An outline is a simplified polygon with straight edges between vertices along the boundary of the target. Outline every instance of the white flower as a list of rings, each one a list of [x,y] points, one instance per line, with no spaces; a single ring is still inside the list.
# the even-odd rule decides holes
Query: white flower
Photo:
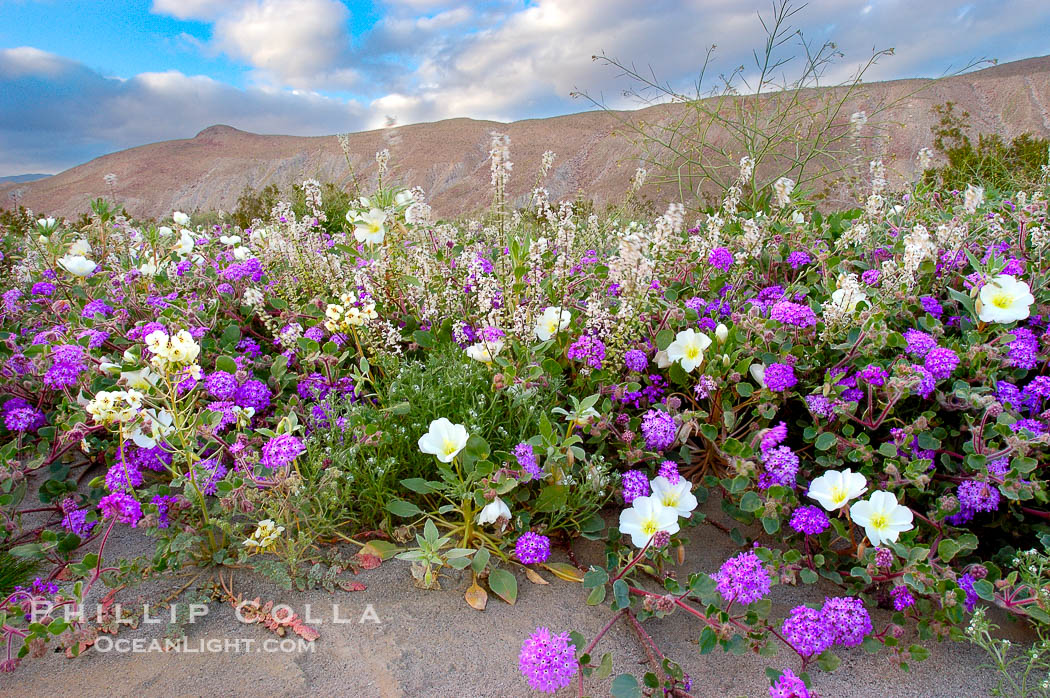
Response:
[[[97,267],[96,263],[82,255],[76,255],[68,254],[56,261],[63,269],[76,276],[81,277],[85,277],[91,274]]]
[[[542,341],[550,340],[554,335],[568,327],[571,322],[572,316],[570,311],[554,306],[545,308],[535,327],[535,334],[538,339]]]
[[[1030,306],[1035,300],[1027,283],[1021,281],[1010,275],[1000,274],[989,281],[981,288],[976,305],[979,319],[983,322],[991,322],[1005,324],[1029,317]]]
[[[684,370],[688,373],[701,365],[704,359],[704,351],[713,342],[709,337],[690,328],[678,333],[675,339],[667,348],[667,357],[672,362],[679,362]]]
[[[884,542],[896,542],[900,533],[913,528],[913,513],[908,507],[899,505],[893,492],[877,491],[868,500],[855,502],[850,509],[850,515],[853,521],[865,529],[865,533],[872,545],[877,546]]]
[[[766,388],[765,375],[765,365],[760,363],[752,363],[749,367],[749,372],[752,377],[761,388]]]
[[[853,473],[850,468],[842,471],[828,471],[811,482],[807,496],[817,501],[826,511],[834,511],[840,509],[849,501],[858,497],[867,491],[867,484],[863,475],[859,473]]]
[[[267,519],[259,522],[251,537],[245,540],[243,545],[247,547],[254,547],[260,550],[264,550],[270,547],[285,530],[284,526],[276,526],[274,521]]]
[[[792,214],[791,219],[794,224],[799,225],[804,224],[805,220],[804,214],[800,211],[795,210]]]
[[[175,211],[172,217],[174,221],[177,225],[184,226],[189,225],[190,221],[190,217],[186,214],[180,211]]]
[[[72,242],[68,250],[68,255],[81,256],[85,256],[91,253],[92,249],[89,243],[84,238],[79,238]]]
[[[420,437],[418,441],[418,446],[421,452],[435,455],[441,463],[450,463],[467,444],[468,436],[466,429],[463,425],[451,423],[447,418],[442,417],[431,422],[427,433]]]
[[[137,446],[144,448],[153,448],[167,436],[174,431],[173,417],[166,409],[158,413],[154,410],[146,410],[142,412],[143,420],[143,425],[137,425],[129,436]]]
[[[849,288],[841,288],[836,290],[832,293],[831,300],[832,304],[846,312],[851,313],[855,311],[859,303],[867,300],[867,295],[862,291]]]
[[[42,218],[37,220],[38,226],[49,229],[54,228],[56,224],[56,219],[52,217],[48,217],[46,218]]]
[[[155,276],[165,265],[162,263],[158,265],[155,261],[151,260],[139,266],[138,271],[145,276]]]
[[[120,377],[128,386],[137,390],[143,391],[147,390],[151,387],[156,386],[159,379],[159,375],[155,373],[147,366],[135,371],[125,371],[119,373]]]
[[[790,203],[790,198],[796,183],[787,177],[782,177],[775,181],[773,187],[775,196],[776,206],[782,208]]]
[[[182,259],[184,259],[192,253],[194,248],[194,240],[193,236],[189,230],[184,229],[180,231],[179,240],[174,249],[177,255]]]
[[[241,241],[241,237],[236,235],[231,236],[223,235],[219,239],[222,244],[229,246],[238,245]]]
[[[565,419],[580,427],[587,426],[596,418],[600,417],[600,413],[593,407],[589,407],[576,413],[568,414]]]
[[[977,209],[981,206],[984,200],[984,188],[969,184],[965,192],[964,199],[964,210],[969,213],[975,213]]]
[[[632,544],[639,548],[643,548],[655,534],[661,531],[665,531],[670,534],[677,533],[680,529],[677,510],[662,505],[659,500],[652,496],[643,496],[634,499],[631,507],[623,510],[619,518],[619,531],[631,537]]]
[[[356,240],[373,244],[379,244],[383,242],[385,235],[385,222],[387,218],[387,214],[383,211],[377,208],[372,208],[367,212],[358,217],[355,223],[354,235]]]
[[[719,322],[715,329],[715,337],[719,344],[723,343],[727,340],[729,331],[727,326]]]
[[[508,506],[498,497],[496,497],[480,511],[476,521],[481,524],[494,524],[501,518],[509,520],[512,516]]]
[[[157,230],[160,237],[166,238],[173,236],[174,232],[171,227],[164,226],[160,226]]]
[[[485,363],[492,363],[494,357],[500,353],[504,345],[502,339],[488,342],[480,342],[467,347],[466,352],[469,358]]]
[[[240,261],[243,261],[247,259],[251,256],[251,251],[249,248],[242,245],[234,248],[233,253],[234,258]]]
[[[698,505],[698,501],[691,491],[692,487],[691,482],[685,478],[680,477],[677,484],[671,484],[667,477],[659,476],[651,481],[652,497],[664,506],[676,511],[679,516],[686,518],[690,518],[693,511]]]
[[[396,206],[405,206],[414,202],[414,198],[411,192],[407,190],[402,190],[395,195],[394,199]]]

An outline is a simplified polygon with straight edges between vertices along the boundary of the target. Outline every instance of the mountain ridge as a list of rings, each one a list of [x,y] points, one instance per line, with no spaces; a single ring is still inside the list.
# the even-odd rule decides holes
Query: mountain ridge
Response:
[[[366,182],[375,182],[374,154],[385,147],[391,151],[391,177],[408,186],[422,186],[439,217],[457,215],[483,208],[490,203],[488,156],[490,131],[508,133],[514,167],[508,192],[512,201],[523,202],[533,185],[544,150],[553,150],[558,156],[544,185],[555,200],[583,193],[600,205],[622,198],[641,156],[639,148],[617,130],[623,119],[657,122],[671,118],[682,105],[664,104],[633,111],[613,112],[601,110],[505,123],[463,117],[348,134],[354,171]],[[257,189],[271,183],[284,187],[308,177],[344,185],[351,178],[337,137],[253,134],[222,123],[202,129],[192,138],[163,141],[111,153],[35,182],[0,182],[0,206],[24,205],[38,213],[71,217],[85,211],[93,198],[115,194],[132,216],[161,218],[173,211],[232,210],[246,185]],[[864,84],[862,93],[848,103],[844,115],[864,108],[880,97],[901,99],[886,115],[886,123],[897,124],[880,155],[899,177],[909,177],[917,149],[932,145],[933,105],[951,101],[970,114],[974,130],[1011,139],[1025,132],[1050,138],[1050,55],[998,65],[934,81],[918,78]],[[657,200],[671,196],[651,187],[645,193]],[[103,178],[111,173],[117,176],[112,188]]]

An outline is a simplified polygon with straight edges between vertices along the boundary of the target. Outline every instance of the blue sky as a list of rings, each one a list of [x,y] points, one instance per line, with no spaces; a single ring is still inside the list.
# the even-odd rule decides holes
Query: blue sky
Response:
[[[390,117],[403,124],[461,116],[504,121],[577,112],[590,106],[569,96],[580,89],[620,109],[638,105],[621,94],[631,84],[590,57],[601,52],[651,69],[663,80],[685,89],[694,79],[709,45],[718,44],[714,73],[751,63],[750,50],[764,39],[756,13],[769,11],[769,0],[494,0],[460,3],[443,0],[0,0],[0,176],[28,172],[56,172],[108,152],[159,140],[190,137],[210,124],[223,123],[254,132],[314,135],[378,128]],[[1045,0],[813,0],[792,21],[813,41],[835,40],[844,57],[828,79],[841,79],[879,47],[896,49],[866,75],[871,79],[940,75],[982,57],[1008,61],[1047,53],[1050,6]]]

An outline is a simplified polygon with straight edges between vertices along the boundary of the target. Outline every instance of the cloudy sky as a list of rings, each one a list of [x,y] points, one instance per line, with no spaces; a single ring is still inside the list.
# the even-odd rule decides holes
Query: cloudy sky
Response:
[[[710,44],[718,45],[713,73],[752,66],[751,48],[764,41],[758,12],[769,13],[770,0],[489,0],[457,3],[433,0],[0,0],[0,176],[32,172],[54,173],[109,152],[154,141],[190,137],[210,124],[225,123],[251,132],[314,135],[378,128],[390,117],[402,124],[462,116],[504,121],[569,113],[593,107],[569,94],[579,89],[619,109],[633,106],[622,92],[633,84],[590,57],[601,52],[639,67],[684,90],[693,83]],[[793,20],[810,42],[834,41],[845,55],[836,77],[870,56],[873,49],[896,49],[867,75],[871,79],[941,75],[982,58],[1010,61],[1046,53],[1050,6],[1045,0],[813,0]]]

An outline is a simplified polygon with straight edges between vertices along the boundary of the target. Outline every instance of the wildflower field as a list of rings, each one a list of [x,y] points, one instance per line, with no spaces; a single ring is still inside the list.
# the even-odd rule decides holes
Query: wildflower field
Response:
[[[751,153],[735,157],[713,204],[650,204],[640,194],[648,172],[640,167],[621,203],[598,212],[584,200],[551,202],[542,186],[557,155],[546,153],[529,202],[515,209],[507,200],[512,155],[507,137],[493,133],[490,154],[493,207],[471,220],[439,220],[420,189],[391,181],[387,152],[378,153],[372,184],[349,191],[307,179],[246,228],[204,212],[153,221],[131,219],[118,201],[98,199],[78,222],[22,211],[4,214],[0,300],[0,625],[5,646],[0,669],[16,674],[24,661],[71,661],[121,624],[65,612],[148,579],[196,571],[182,592],[236,605],[232,575],[259,575],[283,593],[321,588],[336,594],[363,588],[354,575],[400,559],[419,591],[495,616],[525,593],[563,594],[608,611],[603,628],[587,637],[551,618],[519,641],[520,694],[584,695],[584,680],[601,679],[612,696],[705,695],[701,679],[661,651],[651,632],[670,614],[689,618],[694,652],[762,655],[771,696],[822,696],[821,679],[851,653],[873,653],[906,670],[944,640],[983,648],[1002,695],[1047,696],[1050,685],[1050,287],[1050,167],[1016,189],[973,179],[961,190],[945,188],[931,150],[916,152],[918,176],[894,180],[881,159],[866,160],[854,180],[852,206],[822,206],[816,185]],[[649,666],[615,666],[601,640],[617,622],[634,629]],[[325,641],[302,617],[280,615],[256,600],[253,620],[282,635]],[[685,555],[685,543],[717,539],[739,548],[716,568],[700,569]],[[151,538],[154,554],[120,560],[106,548],[113,536]],[[1001,639],[989,613],[1023,624],[1033,643],[1020,649]],[[790,585],[810,595],[786,614],[772,612],[772,599]],[[866,114],[840,119],[848,134],[868,127]],[[575,552],[581,538],[603,548],[585,561]]]

